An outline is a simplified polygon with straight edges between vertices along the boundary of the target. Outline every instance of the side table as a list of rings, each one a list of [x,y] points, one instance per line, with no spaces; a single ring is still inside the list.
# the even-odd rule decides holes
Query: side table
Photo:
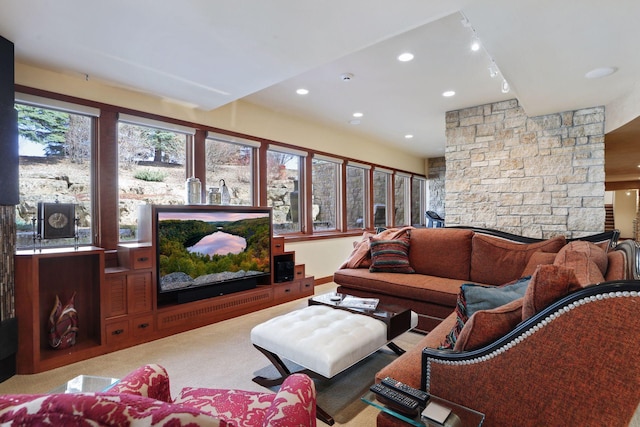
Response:
[[[116,384],[120,379],[114,378],[85,375],[79,375],[63,384],[50,391],[49,394],[64,393],[98,392],[105,392]]]
[[[423,418],[419,414],[413,417],[402,414],[385,405],[377,400],[375,393],[369,391],[360,399],[364,402],[375,407],[381,411],[412,425],[418,427],[481,427],[485,417],[482,413],[435,396],[431,395],[428,402],[433,402],[452,410],[450,414],[443,424]]]

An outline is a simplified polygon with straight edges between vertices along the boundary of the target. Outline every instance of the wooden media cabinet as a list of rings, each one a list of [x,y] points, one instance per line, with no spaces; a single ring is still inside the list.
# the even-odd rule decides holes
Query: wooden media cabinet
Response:
[[[284,251],[284,237],[272,237],[272,265],[271,283],[247,290],[181,304],[157,305],[155,250],[151,243],[135,243],[121,244],[115,254],[96,247],[63,248],[19,251],[15,254],[16,286],[15,300],[18,323],[18,349],[16,370],[18,374],[38,373],[100,355],[228,319],[296,299],[314,295],[314,277],[305,275],[304,265],[295,263],[295,253]],[[62,350],[52,349],[48,343],[47,322],[57,294],[64,305],[74,292],[79,321],[79,330],[75,346]],[[274,283],[273,267],[280,258],[294,262],[294,274],[290,281]]]

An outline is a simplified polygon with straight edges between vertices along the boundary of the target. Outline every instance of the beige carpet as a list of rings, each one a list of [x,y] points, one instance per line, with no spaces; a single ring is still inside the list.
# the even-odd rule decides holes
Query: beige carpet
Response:
[[[17,375],[0,384],[0,394],[17,393],[45,393],[78,375],[82,374],[120,378],[132,370],[146,363],[158,363],[166,368],[170,377],[172,395],[176,395],[181,388],[188,386],[218,388],[233,388],[260,391],[266,390],[250,380],[256,375],[276,376],[277,372],[266,358],[250,344],[250,331],[254,326],[275,316],[306,306],[307,298],[298,300],[204,327],[42,373],[33,375]],[[378,410],[361,402],[360,398],[367,390],[378,370],[396,357],[388,348],[379,351],[352,368],[338,375],[329,381],[315,381],[318,392],[318,404],[335,417],[336,425],[355,426],[374,426]],[[407,333],[394,341],[406,350],[415,345],[422,335]],[[334,282],[316,287],[316,295],[335,290]]]

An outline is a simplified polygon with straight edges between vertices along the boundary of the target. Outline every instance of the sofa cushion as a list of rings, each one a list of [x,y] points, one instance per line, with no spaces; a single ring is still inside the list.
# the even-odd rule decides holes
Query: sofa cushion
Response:
[[[564,246],[558,253],[554,261],[554,264],[559,265],[564,265],[568,262],[572,262],[566,258],[571,257],[570,253],[582,253],[597,266],[602,276],[606,274],[608,266],[608,260],[607,253],[601,248],[595,244],[587,241],[573,241]]]
[[[379,294],[432,303],[439,306],[443,306],[446,310],[445,316],[452,312],[461,285],[467,282],[466,281],[434,276],[429,276],[418,274],[400,274],[383,272],[379,273],[373,273],[366,269],[344,269],[334,272],[334,281],[340,285],[346,287],[345,294],[352,290],[363,292],[367,294]]]
[[[500,287],[471,284],[462,284],[455,309],[456,317],[456,323],[443,342],[440,348],[453,349],[460,333],[469,318],[476,312],[482,310],[489,310],[503,305],[515,300],[523,297],[531,278],[525,277]]]
[[[557,255],[557,253],[537,251],[532,254],[525,268],[521,274],[523,276],[531,276],[539,265],[553,264]]]
[[[461,292],[465,295],[467,316],[471,317],[476,311],[493,309],[524,296],[526,289],[530,282],[531,277],[529,276],[501,286],[490,286],[470,284],[462,285]]]
[[[443,228],[419,228],[411,231],[409,258],[410,262],[416,273],[432,276],[469,281],[471,254],[471,246],[473,231],[465,229]]]
[[[604,277],[596,263],[591,260],[585,252],[580,252],[568,251],[561,256],[553,264],[573,269],[579,283],[583,286],[600,283],[604,281]]]
[[[531,281],[525,293],[522,311],[522,320],[526,320],[555,301],[582,287],[577,279],[573,268],[569,268],[557,265],[540,265],[532,276]]]
[[[515,300],[490,310],[480,310],[471,316],[461,331],[454,347],[454,351],[462,351],[480,348],[494,341],[514,329],[522,319],[523,298],[519,298]]]
[[[413,273],[414,269],[410,266],[408,257],[410,246],[410,233],[408,229],[407,231],[393,240],[389,240],[373,236],[370,237],[371,265],[369,268],[369,272]]]
[[[518,279],[521,275],[533,253],[540,251],[545,252],[558,252],[566,243],[565,236],[559,236],[540,242],[526,244],[516,243],[503,239],[476,233],[472,240],[472,250],[470,280],[479,283],[499,285]]]

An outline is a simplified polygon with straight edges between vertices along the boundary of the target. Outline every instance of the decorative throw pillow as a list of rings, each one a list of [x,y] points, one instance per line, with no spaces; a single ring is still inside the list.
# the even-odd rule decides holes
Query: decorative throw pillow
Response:
[[[524,296],[526,289],[532,277],[528,276],[498,287],[473,284],[463,284],[458,295],[455,311],[456,315],[456,323],[445,339],[440,348],[445,349],[453,349],[459,335],[469,318],[475,313],[481,310],[490,310],[511,302]]]
[[[408,256],[410,247],[410,233],[408,230],[396,239],[392,240],[384,240],[374,236],[370,237],[371,265],[369,268],[370,272],[415,273],[414,269],[410,265]]]
[[[453,349],[460,333],[464,326],[468,320],[466,313],[466,302],[464,297],[464,293],[461,291],[458,295],[455,309],[456,321],[452,329],[447,335],[442,343],[439,347],[439,349]]]
[[[462,291],[465,295],[467,315],[470,318],[476,312],[480,310],[489,310],[508,303],[516,299],[523,297],[528,286],[531,280],[531,276],[528,276],[498,287],[480,285],[466,284],[462,285]]]
[[[605,280],[600,269],[597,265],[586,253],[582,252],[567,251],[558,260],[554,261],[554,265],[562,266],[564,267],[573,269],[579,284],[583,286],[600,283]]]
[[[531,276],[539,265],[553,264],[556,258],[557,253],[545,252],[538,251],[533,253],[530,258],[525,268],[522,273],[522,276]]]
[[[606,252],[596,244],[585,241],[573,241],[564,246],[558,253],[554,261],[554,264],[559,265],[566,265],[568,255],[573,252],[577,252],[585,254],[585,256],[597,266],[602,276],[604,276],[608,268],[608,257]]]
[[[525,293],[522,311],[522,320],[526,320],[540,311],[555,301],[582,287],[578,281],[574,272],[574,269],[556,265],[540,265],[532,277],[531,282]]]
[[[499,285],[519,278],[533,253],[540,251],[557,253],[566,243],[565,236],[558,236],[544,241],[527,244],[517,243],[491,236],[476,233],[472,240],[472,252],[470,278],[471,282]]]
[[[494,341],[503,336],[515,328],[522,319],[523,298],[519,298],[506,304],[491,310],[481,310],[477,312],[470,318],[463,328],[454,346],[455,351],[473,350],[484,346]]]

